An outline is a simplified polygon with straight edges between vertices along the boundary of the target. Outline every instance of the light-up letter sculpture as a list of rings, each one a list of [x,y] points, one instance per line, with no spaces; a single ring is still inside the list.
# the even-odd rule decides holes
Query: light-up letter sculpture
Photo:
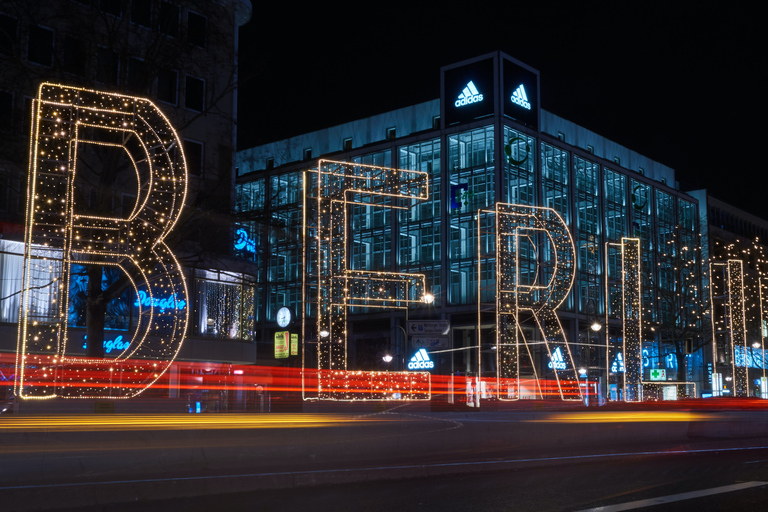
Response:
[[[308,229],[316,232],[315,241],[310,241],[316,251],[317,321],[318,398],[322,400],[393,399],[430,399],[430,374],[425,372],[372,372],[352,371],[347,368],[347,317],[349,308],[357,306],[370,308],[405,309],[409,303],[423,300],[425,289],[425,275],[352,269],[350,264],[351,204],[362,204],[370,207],[410,208],[412,199],[423,200],[427,198],[428,178],[426,173],[350,163],[320,160],[317,173],[311,173],[316,181],[316,224]]]
[[[498,397],[504,400],[514,400],[520,398],[520,346],[524,345],[530,360],[535,361],[531,346],[541,343],[546,350],[546,367],[543,372],[554,377],[556,390],[551,391],[546,383],[542,387],[542,379],[533,363],[534,378],[540,394],[556,392],[561,399],[581,400],[577,373],[565,334],[556,311],[567,297],[572,287],[575,275],[575,253],[571,235],[562,217],[552,208],[497,203],[494,210],[480,210],[478,217],[478,243],[487,242],[490,230],[495,230],[494,246],[478,247],[478,274],[483,275],[483,266],[494,263],[496,270],[496,342]],[[531,320],[541,339],[527,339],[521,324]],[[479,287],[478,298],[482,291]]]
[[[713,351],[716,367],[730,363],[733,380],[733,396],[748,396],[749,392],[746,358],[743,358],[744,365],[737,365],[737,347],[741,348],[742,354],[747,354],[747,339],[746,332],[744,280],[743,262],[739,260],[728,260],[724,262],[714,262],[710,264],[711,302],[713,330]],[[713,393],[717,396],[721,395],[723,390],[715,383]],[[713,376],[713,380],[719,383],[722,376],[718,373]],[[724,355],[725,361],[718,361],[720,354]],[[721,344],[721,350],[717,347]]]
[[[184,203],[187,185],[183,152],[179,138],[163,113],[147,99],[42,83],[34,108],[29,175],[23,283],[17,350],[16,394],[25,398],[127,398],[141,393],[165,372],[180,349],[188,318],[188,307],[177,307],[188,302],[185,282],[179,264],[163,240],[176,223]],[[150,300],[137,301],[138,319],[132,338],[115,358],[76,357],[66,348],[79,342],[68,330],[70,277],[73,267],[89,265],[110,266],[119,269],[137,298],[141,290]],[[125,218],[87,215],[77,193],[79,169],[78,151],[85,152],[89,145],[107,146],[124,153],[135,172],[136,194],[134,210]]]
[[[611,317],[619,317],[622,322],[622,334],[620,344],[612,343],[608,330],[606,330],[607,372],[611,371],[612,363],[621,357],[623,369],[623,401],[642,401],[642,330],[641,253],[640,238],[622,238],[620,243],[606,243],[606,262],[615,261],[611,254],[615,252],[621,267],[618,271],[619,279],[606,279],[606,297],[609,297],[606,313],[606,326]],[[617,286],[613,288],[615,296],[609,288],[611,281],[617,281]],[[616,365],[616,374],[620,373],[620,365]],[[613,297],[615,302],[609,299]]]

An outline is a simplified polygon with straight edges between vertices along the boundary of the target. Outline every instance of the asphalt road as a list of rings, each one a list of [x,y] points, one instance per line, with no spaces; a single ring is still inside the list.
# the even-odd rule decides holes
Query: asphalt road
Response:
[[[745,487],[654,507],[676,506],[702,499],[698,510],[730,510],[705,507],[737,496],[768,503],[763,483],[768,481],[768,413],[761,411],[619,411],[467,413],[410,412],[406,409],[373,414],[78,416],[0,417],[0,510],[7,510],[259,510],[581,510],[612,503],[622,503],[737,485]]]

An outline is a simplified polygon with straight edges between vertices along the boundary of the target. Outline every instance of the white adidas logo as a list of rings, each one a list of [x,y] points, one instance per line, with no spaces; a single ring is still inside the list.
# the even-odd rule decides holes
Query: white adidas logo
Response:
[[[557,370],[566,370],[566,364],[560,349],[560,347],[556,347],[555,351],[552,354],[550,363],[548,364],[549,368]]]
[[[511,97],[512,102],[524,108],[529,110],[531,109],[531,105],[528,99],[523,85],[521,83],[513,93]]]
[[[455,103],[455,107],[461,107],[466,105],[483,101],[483,96],[478,90],[472,81],[470,81],[459,96]]]
[[[422,348],[417,351],[408,364],[408,369],[412,370],[419,369],[434,369],[434,362],[431,361],[425,349]]]

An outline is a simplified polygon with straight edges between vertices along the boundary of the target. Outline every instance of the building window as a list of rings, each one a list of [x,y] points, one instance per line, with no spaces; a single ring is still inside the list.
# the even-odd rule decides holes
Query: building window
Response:
[[[346,151],[351,150],[352,148],[352,138],[346,138],[344,139],[343,140],[342,149]]]
[[[148,86],[147,81],[148,76],[146,63],[141,59],[130,57],[128,63],[128,67],[127,86],[133,91],[139,93],[147,93],[149,88]]]
[[[63,70],[78,76],[85,76],[87,63],[87,46],[85,42],[72,36],[68,35],[65,39],[64,45],[63,64]]]
[[[2,123],[2,126],[11,126],[12,119],[13,115],[13,93],[6,91],[0,91],[0,123]]]
[[[0,14],[0,54],[11,55],[14,53],[14,49],[18,41],[18,23],[16,19],[2,14]]]
[[[119,69],[119,59],[117,53],[116,53],[106,48],[101,47],[97,49],[96,56],[97,63],[96,70],[96,80],[104,84],[111,85],[116,85],[118,81]]]
[[[310,148],[305,148],[303,152],[303,158],[306,162],[306,160],[311,160],[312,158],[312,149]]]
[[[99,9],[103,12],[119,18],[122,14],[121,0],[99,0]]]
[[[157,96],[159,100],[173,105],[177,105],[177,72],[168,70],[161,70],[158,72],[157,87]]]
[[[52,65],[54,36],[54,31],[38,26],[32,26],[29,33],[28,60],[31,62],[49,67]]]
[[[184,149],[186,160],[188,174],[196,176],[202,176],[203,166],[203,144],[195,141],[185,140],[184,143]]]
[[[179,20],[180,16],[179,7],[163,0],[160,5],[159,18],[159,29],[161,33],[173,37],[178,37],[179,29]]]
[[[185,87],[185,107],[191,110],[202,112],[204,108],[205,81],[201,79],[189,76],[186,76]]]
[[[199,47],[204,48],[206,47],[206,30],[207,20],[205,16],[196,13],[192,11],[188,11],[187,38],[189,44]]]
[[[8,207],[8,179],[5,175],[0,175],[0,211],[6,211]]]
[[[131,0],[131,22],[149,28],[151,27],[152,11],[152,0]]]
[[[270,157],[266,159],[266,169],[269,169],[267,170],[274,168],[274,158]]]
[[[396,129],[395,127],[391,127],[386,129],[386,139],[390,140],[394,140],[396,137]]]

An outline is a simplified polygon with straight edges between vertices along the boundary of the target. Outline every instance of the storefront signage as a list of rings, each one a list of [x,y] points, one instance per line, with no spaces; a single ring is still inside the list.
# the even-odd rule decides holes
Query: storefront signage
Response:
[[[411,359],[407,365],[409,370],[434,369],[434,362],[430,360],[429,356],[425,349],[421,348],[415,354]]]
[[[649,374],[650,376],[650,381],[666,381],[666,370],[664,369],[651,369]]]
[[[494,61],[491,57],[444,70],[443,74],[442,97],[446,126],[462,123],[470,122],[476,119],[491,116],[494,112],[494,99],[495,92],[494,69]]]
[[[461,107],[470,104],[483,101],[484,97],[478,90],[474,83],[470,80],[459,95],[457,100],[455,102],[455,107]]]
[[[298,334],[291,334],[290,337],[290,355],[293,356],[297,356],[298,354]]]
[[[529,101],[523,84],[520,84],[515,90],[512,94],[510,100],[515,104],[530,111],[531,105]]]
[[[123,341],[122,335],[118,335],[114,340],[104,340],[103,343],[104,353],[109,354],[113,350],[122,351],[128,348],[130,344],[130,341]],[[84,340],[83,349],[87,349],[87,335],[85,335]]]
[[[239,228],[236,232],[236,239],[233,247],[237,250],[244,250],[251,253],[256,253],[256,241],[248,236],[247,231],[243,228]]]
[[[276,359],[285,358],[289,357],[290,349],[289,345],[290,343],[290,333],[287,331],[281,331],[275,332],[274,341],[274,355]]]
[[[611,366],[610,371],[614,373],[621,373],[625,372],[625,368],[623,358],[623,352],[618,352]]]
[[[166,298],[153,298],[144,291],[138,291],[139,295],[138,298],[134,304],[134,306],[138,306],[159,308],[161,313],[168,309],[175,309],[179,311],[183,311],[186,305],[186,301],[177,299],[175,293]]]
[[[538,125],[538,93],[539,89],[538,84],[539,76],[535,71],[520,64],[505,58],[502,63],[503,67],[503,93],[504,114],[508,117],[514,119],[535,129]]]
[[[560,347],[556,347],[551,356],[551,360],[548,364],[548,367],[555,370],[565,370],[567,366],[561,351]]]

